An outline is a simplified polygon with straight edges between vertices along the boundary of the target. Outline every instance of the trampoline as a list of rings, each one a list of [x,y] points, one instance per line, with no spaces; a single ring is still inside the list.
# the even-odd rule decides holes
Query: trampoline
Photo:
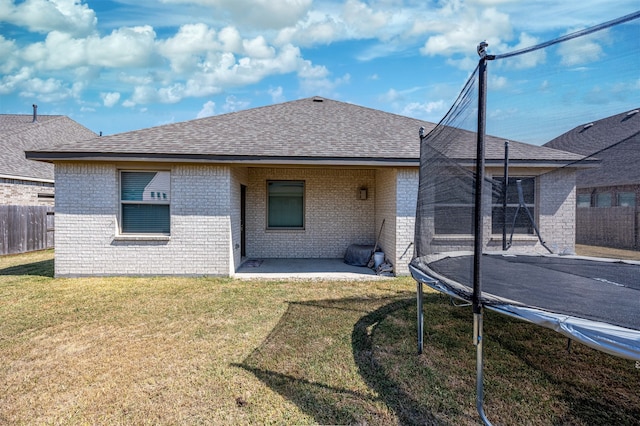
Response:
[[[620,170],[606,170],[619,179],[616,195],[609,186],[615,183],[599,184],[602,193],[580,189],[582,172],[600,166],[599,151],[588,155],[552,149],[541,144],[548,140],[539,133],[555,123],[587,123],[577,128],[587,141],[601,108],[589,108],[586,101],[573,106],[566,103],[577,93],[587,93],[612,76],[606,69],[616,69],[616,78],[637,81],[637,68],[629,67],[628,58],[638,54],[638,46],[625,31],[627,25],[640,18],[640,11],[623,17],[526,48],[497,55],[488,54],[486,41],[476,46],[480,61],[445,117],[427,134],[420,128],[420,168],[415,220],[414,255],[409,269],[417,284],[418,353],[423,353],[423,285],[469,303],[473,311],[473,342],[476,347],[476,406],[482,422],[491,425],[483,409],[483,310],[488,309],[549,328],[598,350],[624,358],[640,361],[640,263],[574,256],[579,211],[586,201],[592,219],[586,229],[597,227],[605,234],[633,236],[637,248],[639,204],[636,192],[628,187],[639,183],[616,173]],[[611,32],[618,32],[622,42],[600,59],[582,58],[590,69],[576,78],[562,57],[566,42],[587,36],[604,42]],[[487,106],[487,68],[490,61],[497,71],[492,80],[495,89]],[[620,243],[613,235],[604,245],[615,247]],[[637,148],[632,144],[622,144],[622,148],[635,152]],[[625,201],[621,194],[633,198],[633,203]],[[567,93],[558,93],[560,87],[568,87]],[[497,252],[500,239],[503,249]]]
[[[516,255],[497,252],[484,254],[482,275],[483,287],[481,304],[488,309],[549,328],[595,349],[614,355],[640,361],[640,262],[593,258],[576,256],[542,255]],[[473,254],[468,252],[456,252],[428,256],[423,259],[415,259],[410,269],[419,286],[425,284],[434,289],[471,304],[473,293],[472,270],[468,268]],[[422,291],[418,291],[418,305],[422,307]]]

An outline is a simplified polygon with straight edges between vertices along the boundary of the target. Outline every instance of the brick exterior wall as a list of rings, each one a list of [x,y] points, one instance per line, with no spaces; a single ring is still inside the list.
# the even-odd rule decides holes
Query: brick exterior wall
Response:
[[[575,253],[575,242],[576,206],[575,171],[570,169],[561,169],[542,175],[538,178],[536,187],[539,209],[538,217],[540,232],[548,247],[556,253]],[[539,250],[544,250],[539,244],[535,247]]]
[[[395,239],[395,247],[396,246],[394,263],[396,275],[408,275],[409,271],[408,266],[413,256],[414,249],[413,245],[415,229],[415,219],[419,180],[418,175],[419,171],[416,167],[415,169],[400,169],[397,173],[397,203]]]
[[[229,167],[176,165],[163,167],[158,165],[156,170],[171,170],[171,238],[122,238],[118,236],[119,197],[118,192],[118,167],[114,164],[68,164],[58,163],[56,167],[56,184],[59,188],[56,200],[56,255],[55,270],[56,276],[112,275],[229,275],[232,271],[230,246],[230,197],[231,174]],[[128,171],[136,168],[127,166]]]
[[[575,253],[575,170],[569,169],[559,169],[537,177],[535,190],[536,198],[534,217],[537,222],[542,237],[548,247],[556,253]],[[423,220],[426,234],[431,233],[427,238],[433,248],[433,252],[441,252],[467,250],[473,250],[473,235],[433,235],[433,221],[428,217]],[[502,250],[502,235],[492,234],[491,200],[491,190],[490,185],[486,183],[483,194],[483,210],[485,214],[483,218],[483,228],[484,246],[486,250],[495,251]],[[536,235],[529,235],[515,234],[509,252],[529,252],[549,253],[540,243]],[[527,170],[520,173],[521,175],[532,176],[532,170]],[[518,175],[514,169],[513,178]],[[496,176],[502,176],[501,172]]]
[[[377,238],[383,219],[385,221],[381,236],[379,243],[379,247],[385,254],[385,259],[394,265],[394,270],[396,265],[396,222],[397,200],[396,187],[397,173],[397,169],[378,169],[376,172],[376,189],[375,212],[375,235]]]
[[[82,164],[60,163],[56,165],[56,276],[115,275],[195,275],[232,276],[242,261],[240,216],[241,186],[246,185],[246,256],[252,258],[342,258],[349,244],[373,244],[384,218],[385,225],[379,244],[398,276],[408,274],[408,264],[412,257],[419,170],[409,168],[389,169],[255,168],[206,165],[157,165],[152,170],[169,170],[171,174],[171,236],[119,236],[118,221],[120,207],[118,190],[119,168],[116,164]],[[574,251],[575,175],[572,170],[560,170],[538,177],[536,192],[536,214],[539,218],[540,229],[549,246],[559,251]],[[267,184],[268,180],[300,180],[305,182],[305,227],[301,230],[266,230]],[[455,241],[437,237],[432,241],[440,252],[468,246],[469,241]],[[541,248],[536,239],[528,235],[518,240],[512,250]],[[485,222],[485,244],[492,250],[490,207]],[[359,188],[367,188],[368,196],[364,201],[359,198]],[[485,203],[491,206],[490,190]],[[128,165],[125,170],[137,170]]]
[[[374,225],[375,215],[376,183],[375,170],[303,168],[249,168],[248,173],[247,206],[247,257],[260,258],[343,258],[349,244],[373,244],[375,238]],[[267,180],[301,180],[305,182],[305,221],[303,230],[266,230]],[[359,200],[359,190],[362,186],[367,188],[368,196],[366,200]]]
[[[54,194],[54,187],[52,183],[48,183],[28,181],[12,179],[0,179],[0,205],[35,205],[54,206],[54,198],[39,198],[37,194]]]

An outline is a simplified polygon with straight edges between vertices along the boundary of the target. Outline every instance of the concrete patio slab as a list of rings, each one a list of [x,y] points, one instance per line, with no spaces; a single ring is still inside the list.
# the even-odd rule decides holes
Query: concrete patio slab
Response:
[[[381,276],[377,275],[372,269],[365,267],[359,267],[346,264],[342,259],[248,259],[244,261],[233,278],[244,279],[315,279],[338,280],[361,280],[384,279],[389,277]]]

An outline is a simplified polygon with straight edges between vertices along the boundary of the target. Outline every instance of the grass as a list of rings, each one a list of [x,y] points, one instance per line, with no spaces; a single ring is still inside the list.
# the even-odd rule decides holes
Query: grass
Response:
[[[52,251],[0,258],[0,424],[366,424],[371,425],[410,424],[479,425],[474,406],[475,356],[471,333],[471,310],[452,307],[447,298],[435,293],[426,294],[425,354],[416,356],[414,281],[404,278],[368,282],[320,281],[244,281],[204,278],[105,278],[53,279]],[[572,424],[576,425],[635,424],[640,416],[640,372],[633,361],[616,358],[574,343],[571,352],[566,351],[566,339],[551,331],[489,312],[485,315],[486,365],[485,410],[496,424]]]

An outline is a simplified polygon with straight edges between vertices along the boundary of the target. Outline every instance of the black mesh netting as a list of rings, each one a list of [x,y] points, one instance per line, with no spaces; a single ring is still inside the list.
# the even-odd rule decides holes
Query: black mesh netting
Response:
[[[640,250],[640,104],[640,16],[639,12],[601,25],[569,34],[561,38],[502,55],[486,56],[486,135],[482,135],[484,159],[481,211],[482,282],[493,292],[481,295],[484,304],[514,303],[611,323],[640,331],[640,315],[635,314],[640,306],[640,262],[627,262],[618,267],[600,267],[571,261],[577,243]],[[474,222],[479,108],[479,68],[475,69],[448,113],[432,131],[421,137],[420,172],[415,234],[415,253],[410,267],[415,278],[432,277],[451,294],[470,300],[474,282]],[[559,272],[540,260],[555,257],[567,262]]]

